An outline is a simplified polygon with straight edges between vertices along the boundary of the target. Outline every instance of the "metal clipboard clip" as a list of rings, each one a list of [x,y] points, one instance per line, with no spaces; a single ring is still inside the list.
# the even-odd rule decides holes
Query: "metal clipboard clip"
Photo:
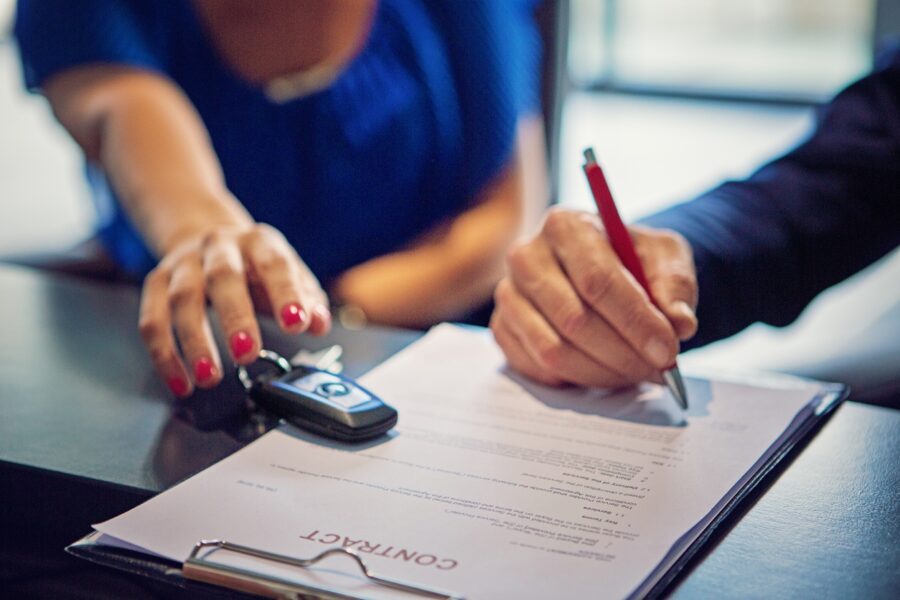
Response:
[[[361,556],[350,548],[329,548],[311,558],[303,559],[281,555],[221,540],[201,540],[196,544],[183,564],[182,571],[186,578],[270,598],[286,599],[315,598],[342,600],[354,600],[361,598],[337,590],[308,583],[300,583],[258,573],[249,570],[208,561],[207,557],[217,550],[228,551],[303,569],[307,568],[330,556],[343,555],[350,557],[357,565],[367,580],[378,585],[426,598],[446,600],[463,600],[463,596],[422,587],[376,575],[365,563]],[[200,553],[207,548],[214,548],[202,558]]]

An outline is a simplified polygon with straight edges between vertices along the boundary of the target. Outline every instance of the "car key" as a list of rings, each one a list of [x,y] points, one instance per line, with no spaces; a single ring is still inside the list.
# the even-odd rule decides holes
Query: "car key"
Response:
[[[272,351],[261,350],[259,358],[276,365],[280,372],[265,372],[251,379],[244,366],[238,369],[238,375],[250,397],[257,405],[302,429],[330,438],[346,442],[359,442],[372,439],[389,431],[397,422],[398,414],[395,409],[349,378],[308,365],[292,365],[283,357]]]

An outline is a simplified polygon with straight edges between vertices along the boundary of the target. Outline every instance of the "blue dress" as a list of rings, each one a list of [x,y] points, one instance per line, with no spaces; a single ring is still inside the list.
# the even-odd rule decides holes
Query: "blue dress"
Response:
[[[28,88],[36,91],[51,76],[70,67],[94,63],[126,64],[166,75],[185,92],[202,117],[230,188],[256,220],[277,226],[324,284],[356,263],[402,248],[427,229],[471,206],[478,192],[509,161],[518,117],[525,111],[537,111],[539,42],[532,20],[533,2],[522,0],[468,0],[464,3],[435,0],[380,0],[367,42],[357,57],[328,89],[280,105],[230,70],[214,50],[189,0],[19,0],[15,28]],[[122,267],[136,275],[148,272],[156,263],[122,211],[101,170],[89,164],[88,175],[100,217],[99,236]]]

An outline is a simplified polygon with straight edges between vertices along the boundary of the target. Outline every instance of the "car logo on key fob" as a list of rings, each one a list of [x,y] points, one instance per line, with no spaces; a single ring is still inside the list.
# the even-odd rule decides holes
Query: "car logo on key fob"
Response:
[[[317,386],[316,393],[324,397],[328,398],[344,396],[350,393],[349,389],[345,384],[338,382],[326,382]]]

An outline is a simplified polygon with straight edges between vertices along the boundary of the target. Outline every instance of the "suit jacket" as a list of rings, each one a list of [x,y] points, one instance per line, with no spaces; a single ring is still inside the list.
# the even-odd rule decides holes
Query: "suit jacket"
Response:
[[[781,327],[793,321],[816,294],[871,264],[900,245],[900,45],[882,55],[871,74],[849,86],[820,110],[816,127],[807,140],[787,154],[767,164],[744,181],[730,181],[695,199],[644,219],[643,224],[673,229],[686,237],[694,251],[701,297],[698,306],[699,332],[684,348],[699,346],[731,335],[757,321]],[[900,295],[900,284],[885,293]]]

